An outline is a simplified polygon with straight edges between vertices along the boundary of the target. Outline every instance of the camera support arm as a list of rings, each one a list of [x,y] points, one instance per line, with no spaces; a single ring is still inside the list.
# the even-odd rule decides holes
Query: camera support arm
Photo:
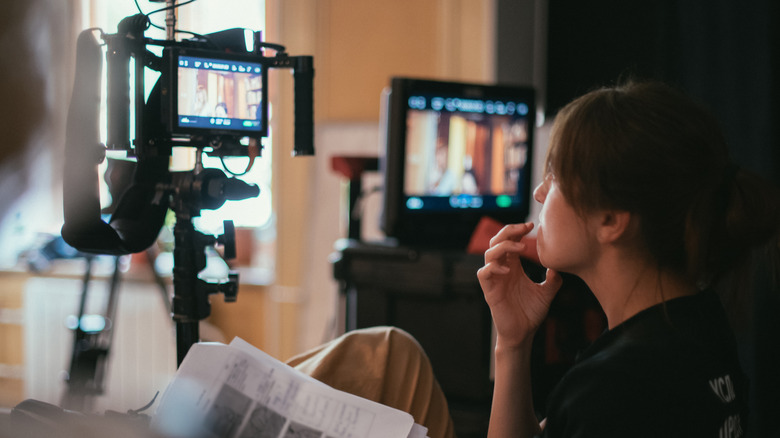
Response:
[[[144,70],[148,68],[162,72],[161,78],[176,78],[176,66],[166,63],[165,51],[162,59],[148,51],[146,45],[157,45],[176,50],[196,48],[218,58],[229,52],[242,57],[239,41],[243,45],[243,31],[232,29],[181,42],[151,40],[143,36],[149,25],[148,18],[141,14],[122,19],[115,35],[100,34],[107,46],[108,80],[107,145],[100,144],[98,127],[100,94],[101,50],[91,31],[83,31],[78,42],[76,79],[68,115],[64,188],[64,223],[61,236],[73,247],[88,253],[121,255],[143,251],[155,242],[169,208],[176,214],[173,282],[174,286],[173,317],[177,325],[177,356],[180,364],[191,345],[199,341],[198,322],[210,314],[209,294],[224,292],[227,301],[235,301],[238,285],[237,274],[231,273],[225,282],[215,283],[197,277],[206,266],[205,246],[225,245],[225,258],[232,258],[234,243],[232,222],[226,222],[224,235],[218,237],[206,235],[195,230],[191,220],[200,214],[201,209],[216,209],[227,200],[245,199],[259,195],[259,188],[235,178],[227,178],[221,170],[198,168],[185,172],[171,172],[168,166],[173,146],[196,146],[200,155],[203,147],[212,147],[212,154],[223,156],[254,156],[247,152],[257,148],[242,147],[233,134],[226,135],[221,131],[188,135],[184,138],[166,123],[162,107],[178,94],[165,87],[171,84],[160,79],[147,98],[144,88]],[[295,139],[293,155],[313,155],[313,58],[309,56],[288,56],[281,45],[262,43],[258,31],[252,60],[268,68],[292,68],[295,90]],[[101,219],[97,182],[97,164],[105,157],[106,149],[121,150],[137,159],[132,185],[124,192],[108,224]],[[129,60],[135,59],[134,108],[130,104]],[[134,141],[130,141],[130,110],[135,114]],[[274,57],[263,57],[262,46],[277,51]],[[266,136],[264,131],[249,141],[261,148],[260,137]],[[265,94],[259,103],[267,106]]]

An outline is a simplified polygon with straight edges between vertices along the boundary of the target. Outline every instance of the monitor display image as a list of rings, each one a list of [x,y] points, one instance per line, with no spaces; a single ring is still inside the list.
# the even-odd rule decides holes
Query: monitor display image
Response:
[[[176,58],[177,72],[176,76],[177,84],[176,112],[174,123],[174,131],[194,134],[197,130],[220,131],[238,134],[261,136],[266,132],[266,118],[264,112],[265,67],[259,60],[248,57],[226,56],[210,54],[192,54],[183,51]]]
[[[387,101],[387,141],[383,169],[385,176],[384,228],[387,235],[406,245],[451,248],[465,247],[479,219],[488,216],[503,222],[519,222],[527,218],[530,202],[530,168],[535,120],[534,92],[532,88],[436,81],[394,77]]]

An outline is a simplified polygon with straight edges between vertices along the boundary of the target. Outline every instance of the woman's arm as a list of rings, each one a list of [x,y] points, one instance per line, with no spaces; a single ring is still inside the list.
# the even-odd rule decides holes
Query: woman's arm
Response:
[[[534,408],[532,397],[530,371],[531,341],[526,345],[515,348],[507,348],[497,345],[495,351],[495,382],[488,434],[488,438],[505,437],[531,437],[538,434],[541,430]]]
[[[486,300],[490,308],[497,335],[494,392],[488,437],[492,438],[505,437],[530,437],[539,433],[540,429],[532,401],[530,366],[531,347],[534,334],[546,316],[553,298],[561,285],[561,277],[554,271],[548,269],[544,283],[538,284],[530,280],[522,268],[519,255],[527,249],[523,239],[533,228],[533,223],[507,225],[490,241],[490,247],[485,254],[485,266],[479,270],[478,277]]]

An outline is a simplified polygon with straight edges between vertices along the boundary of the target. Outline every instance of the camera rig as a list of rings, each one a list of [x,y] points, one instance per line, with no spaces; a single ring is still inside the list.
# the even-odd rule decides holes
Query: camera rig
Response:
[[[66,133],[62,237],[69,245],[85,253],[119,255],[141,252],[155,243],[169,209],[175,213],[174,240],[173,299],[172,312],[176,327],[177,356],[179,365],[192,344],[199,341],[198,323],[210,314],[209,294],[224,293],[226,301],[235,301],[238,288],[238,275],[232,272],[226,282],[215,283],[197,277],[206,265],[206,246],[223,245],[225,259],[236,257],[232,221],[226,221],[224,235],[211,237],[196,230],[191,220],[203,210],[220,208],[226,200],[239,200],[257,196],[260,188],[213,168],[204,168],[201,159],[203,153],[216,156],[247,156],[251,160],[262,152],[262,140],[268,133],[267,71],[276,68],[292,69],[294,80],[295,142],[292,155],[313,155],[313,58],[309,56],[287,56],[283,46],[261,42],[261,32],[254,32],[254,50],[246,50],[244,29],[232,29],[179,41],[174,40],[170,22],[167,40],[156,40],[143,36],[150,23],[147,16],[140,14],[122,19],[115,34],[100,33],[102,44],[96,38],[94,29],[82,31],[77,40],[77,60],[73,92],[67,118]],[[132,182],[121,197],[108,222],[102,220],[98,184],[98,165],[106,158],[107,150],[125,151],[136,162]],[[173,147],[196,147],[196,166],[188,171],[168,170]],[[100,143],[100,78],[103,64],[103,44],[107,68],[107,143]],[[156,71],[161,75],[147,97],[144,81],[146,68]],[[134,61],[133,101],[131,109],[130,60]],[[130,112],[134,115],[134,141],[130,141]],[[148,46],[162,46],[162,56],[148,50]],[[264,57],[264,48],[276,51],[275,56]]]

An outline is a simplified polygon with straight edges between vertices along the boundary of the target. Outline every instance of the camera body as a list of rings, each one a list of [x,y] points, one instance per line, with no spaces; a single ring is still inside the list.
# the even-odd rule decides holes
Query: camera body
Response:
[[[67,118],[63,188],[64,222],[61,236],[71,246],[84,253],[120,255],[142,252],[155,243],[169,210],[175,212],[172,314],[177,326],[177,356],[180,364],[191,345],[199,340],[198,322],[210,314],[209,294],[223,293],[227,300],[235,300],[238,287],[238,273],[230,273],[226,281],[215,283],[203,280],[198,275],[206,266],[205,247],[222,245],[225,259],[234,258],[235,248],[232,221],[225,221],[225,233],[220,236],[209,236],[195,230],[192,220],[203,209],[217,209],[227,200],[238,200],[258,196],[259,188],[214,168],[203,168],[201,154],[250,157],[250,161],[262,152],[262,140],[268,133],[267,71],[272,68],[292,69],[294,78],[294,155],[313,155],[313,60],[311,56],[288,56],[283,46],[262,42],[260,32],[253,32],[254,50],[247,51],[244,29],[231,29],[182,41],[149,39],[143,35],[149,24],[148,16],[139,14],[119,21],[117,34],[101,34],[105,47],[105,54],[92,29],[84,30],[78,37],[74,87]],[[108,222],[103,221],[100,203],[98,165],[106,158],[106,149],[122,151],[135,160],[132,180],[122,192]],[[173,148],[179,146],[197,148],[196,164],[192,170],[172,171],[169,166]],[[104,56],[107,63],[107,145],[100,143],[101,74]],[[161,76],[147,95],[145,88],[146,69],[158,71]],[[162,46],[162,57],[147,49],[149,45]],[[276,52],[274,57],[264,57],[263,48],[271,48]],[[131,119],[134,123],[134,139],[130,140]],[[132,83],[130,73],[131,59],[134,70]]]
[[[263,43],[261,32],[253,32],[254,48],[250,53],[245,46],[245,29],[230,29],[181,41],[155,40],[143,37],[144,17],[132,16],[120,22],[117,35],[104,35],[108,68],[108,149],[129,151],[138,157],[146,152],[157,154],[161,148],[180,146],[210,148],[215,154],[225,156],[247,156],[245,138],[256,140],[258,145],[268,132],[268,71],[273,68],[292,68],[295,81],[295,109],[296,131],[294,155],[313,155],[313,119],[312,114],[313,62],[311,56],[289,56],[282,45]],[[129,142],[130,82],[128,72],[131,58],[136,58],[133,89],[135,97],[135,141]],[[145,98],[145,68],[160,71],[160,77],[149,97]],[[155,56],[146,48],[150,45],[163,46],[162,57]],[[274,48],[276,56],[268,57],[263,54],[266,47]]]
[[[149,24],[147,16],[135,15],[121,20],[116,34],[101,34],[106,53],[95,37],[94,29],[82,31],[77,44],[77,66],[67,125],[64,185],[64,225],[61,233],[66,242],[78,250],[89,253],[121,255],[143,251],[155,242],[168,208],[175,210],[179,219],[188,220],[203,208],[216,209],[225,201],[257,196],[258,188],[235,178],[228,178],[221,171],[203,172],[199,164],[190,173],[170,172],[169,163],[174,146],[195,147],[199,152],[217,156],[259,156],[262,152],[262,141],[268,132],[267,72],[273,68],[292,69],[294,78],[295,142],[292,155],[313,155],[313,61],[311,56],[288,56],[283,46],[261,42],[261,32],[253,32],[254,50],[247,51],[245,29],[230,29],[181,41],[146,39],[144,32]],[[97,165],[105,158],[107,149],[124,152],[136,162],[132,182],[122,195],[108,224],[102,220],[99,198]],[[107,64],[107,140],[105,146],[100,143],[100,79],[104,56]],[[148,94],[145,87],[147,69],[158,71],[161,75]],[[152,53],[147,46],[162,46],[162,57]],[[134,120],[134,139],[130,140],[131,112]],[[264,47],[276,51],[274,56],[264,56]],[[134,70],[133,81],[130,74],[131,59]]]

